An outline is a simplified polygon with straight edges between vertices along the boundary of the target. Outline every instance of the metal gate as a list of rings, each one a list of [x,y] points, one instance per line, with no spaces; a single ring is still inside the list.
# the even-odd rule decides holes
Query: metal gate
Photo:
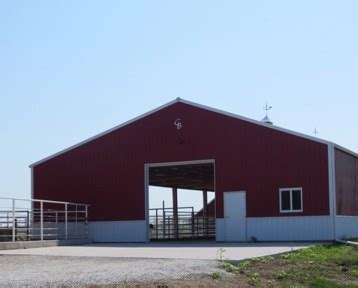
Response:
[[[191,239],[215,239],[215,217],[213,216],[204,215],[202,211],[194,211],[194,207],[178,207],[177,212],[177,218],[173,208],[157,208],[149,209],[150,240],[168,240]]]

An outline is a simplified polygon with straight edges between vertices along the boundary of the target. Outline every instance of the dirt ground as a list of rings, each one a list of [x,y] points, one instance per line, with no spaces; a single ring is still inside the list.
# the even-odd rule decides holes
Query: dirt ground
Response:
[[[137,283],[114,285],[101,285],[99,286],[95,285],[89,287],[98,288],[159,288],[168,288],[166,287],[175,288],[201,288],[226,287],[230,288],[245,287],[251,287],[244,279],[240,279],[233,275],[228,276],[224,276],[217,280],[214,279],[210,276],[193,277],[191,278],[175,280],[163,281],[159,281],[144,283]]]
[[[191,278],[145,283],[133,283],[129,285],[124,284],[116,287],[154,287],[158,288],[173,287],[243,287],[301,287],[324,288],[358,288],[358,249],[352,246],[338,245],[318,245],[307,249],[303,249],[292,253],[288,253],[273,257],[261,257],[243,261],[236,265],[226,261],[221,262],[220,268],[227,273],[214,273],[209,276],[196,276]]]
[[[358,247],[338,244],[314,245],[307,248],[272,256],[262,256],[233,262],[221,257],[215,260],[167,259],[103,257],[53,256],[39,255],[0,255],[0,287],[108,287],[112,288],[133,287],[153,287],[158,288],[177,287],[285,287],[336,288],[358,288]]]

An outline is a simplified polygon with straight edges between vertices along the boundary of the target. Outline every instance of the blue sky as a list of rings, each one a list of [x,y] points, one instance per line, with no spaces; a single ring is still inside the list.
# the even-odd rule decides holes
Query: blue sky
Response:
[[[358,120],[358,1],[100,1],[0,1],[0,120],[1,130],[0,153],[0,195],[12,197],[30,197],[30,177],[29,164],[156,107],[179,97],[260,120],[264,115],[263,106],[267,100],[273,107],[270,116],[276,125],[311,135],[316,127],[321,138],[333,141],[358,152],[357,124]]]

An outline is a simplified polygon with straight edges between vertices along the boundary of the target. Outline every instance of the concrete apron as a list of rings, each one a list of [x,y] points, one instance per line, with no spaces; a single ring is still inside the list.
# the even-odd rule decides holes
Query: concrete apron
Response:
[[[34,248],[49,247],[59,246],[76,245],[80,245],[89,244],[93,242],[89,239],[72,239],[70,240],[55,240],[33,241],[27,241],[5,242],[0,242],[0,250],[5,250],[24,249]]]
[[[97,243],[88,245],[53,247],[32,249],[12,250],[0,252],[0,254],[15,255],[29,255],[85,257],[99,257],[122,258],[183,259],[191,259],[212,260],[225,259],[233,261],[238,261],[249,258],[280,254],[289,252],[308,247],[313,243],[226,243],[202,242],[200,243],[108,243]]]

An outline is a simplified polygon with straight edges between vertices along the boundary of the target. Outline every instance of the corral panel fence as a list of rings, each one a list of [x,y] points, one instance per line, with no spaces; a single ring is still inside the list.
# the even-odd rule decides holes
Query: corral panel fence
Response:
[[[88,239],[88,213],[89,205],[85,204],[45,200],[33,199],[25,199],[0,197],[0,242],[14,241],[30,241],[84,239]]]
[[[175,212],[173,208],[155,208],[149,209],[150,239],[153,240],[168,240],[191,239],[215,239],[215,217],[203,214],[202,211],[194,211],[194,207],[178,207],[177,212]]]

